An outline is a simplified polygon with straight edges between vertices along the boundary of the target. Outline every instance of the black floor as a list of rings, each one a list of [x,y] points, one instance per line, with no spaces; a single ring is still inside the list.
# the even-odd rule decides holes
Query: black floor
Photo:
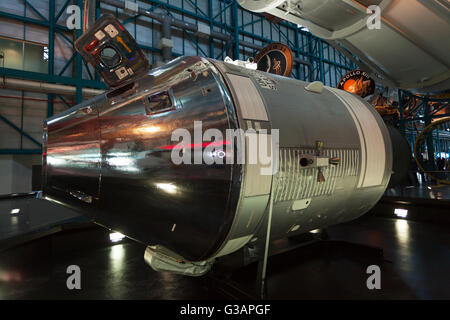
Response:
[[[331,231],[331,237],[335,239],[344,239],[353,243],[369,244],[373,246],[383,248],[385,260],[391,262],[386,264],[392,275],[402,281],[418,299],[450,299],[450,226],[402,220],[377,218],[364,218],[352,223],[334,227]]]
[[[268,268],[268,299],[450,299],[450,226],[366,216],[353,222],[329,228],[330,240],[313,244],[270,258]],[[0,252],[0,299],[214,299],[229,298],[217,286],[222,281],[212,281],[210,277],[194,278],[155,272],[145,264],[143,258],[144,246],[131,241],[115,244],[109,243],[109,233],[104,229],[93,227],[61,232]],[[232,281],[249,293],[254,287],[255,265],[251,265],[234,274]],[[66,286],[66,268],[70,265],[78,265],[81,269],[81,290],[68,290]],[[368,290],[366,284],[368,276],[366,270],[369,265],[379,265],[381,269],[381,290]],[[383,248],[384,256],[380,258],[377,251],[366,246]]]
[[[31,194],[9,195],[0,196],[0,251],[5,248],[24,242],[26,240],[30,240],[41,237],[44,234],[50,234],[71,226],[89,223],[89,220],[78,213],[69,209],[45,200],[37,199],[35,193],[29,193]]]
[[[388,189],[385,193],[386,196],[391,197],[398,197],[414,199],[423,199],[446,200],[450,200],[450,184],[439,184],[432,181],[424,184],[418,184],[402,186],[397,186],[393,188]]]

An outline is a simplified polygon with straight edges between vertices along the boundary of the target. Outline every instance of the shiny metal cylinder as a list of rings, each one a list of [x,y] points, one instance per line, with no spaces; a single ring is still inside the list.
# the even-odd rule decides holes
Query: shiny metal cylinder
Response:
[[[202,261],[234,252],[251,241],[259,241],[266,217],[269,197],[273,197],[272,239],[294,235],[356,218],[368,211],[380,198],[388,184],[392,168],[391,143],[388,132],[382,120],[371,106],[349,93],[326,87],[322,91],[311,90],[305,82],[238,67],[234,65],[198,57],[180,57],[134,82],[87,101],[47,120],[44,127],[44,197],[82,211],[98,223],[148,245],[161,245],[190,261]],[[218,164],[175,164],[171,156],[174,151],[185,152],[186,148],[203,150],[208,143],[194,141],[178,150],[172,136],[173,131],[182,127],[195,136],[195,121],[202,121],[202,132],[215,128],[225,136],[227,131],[241,129],[245,132],[244,148],[248,149],[252,135],[266,141],[272,157],[279,161],[279,170],[273,175],[261,174],[262,163],[237,162]],[[236,157],[238,145],[234,144],[230,154],[226,154],[226,159]],[[279,130],[279,142],[275,141],[275,129]]]

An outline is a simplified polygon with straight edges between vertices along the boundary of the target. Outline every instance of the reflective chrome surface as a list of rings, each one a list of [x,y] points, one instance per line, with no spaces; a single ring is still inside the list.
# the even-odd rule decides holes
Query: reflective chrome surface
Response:
[[[233,220],[237,197],[232,197],[232,173],[239,174],[239,165],[174,165],[171,159],[171,152],[177,142],[171,141],[172,131],[178,128],[186,128],[193,137],[194,121],[202,121],[203,132],[209,128],[219,129],[225,135],[225,129],[237,127],[230,98],[213,67],[207,60],[196,57],[184,57],[173,61],[137,81],[123,93],[120,88],[85,103],[47,121],[48,136],[46,146],[44,195],[66,205],[79,206],[83,211],[88,207],[95,210],[94,221],[146,244],[159,244],[171,249],[188,259],[196,261],[206,258],[214,251],[226,235]],[[146,98],[162,91],[168,91],[173,105],[168,110],[151,113]],[[234,187],[239,190],[239,184]]]
[[[307,83],[289,78],[276,76],[198,57],[180,57],[129,84],[108,92],[47,120],[44,132],[44,197],[76,209],[90,216],[97,223],[148,245],[163,246],[190,261],[202,261],[233,252],[250,242],[257,247],[264,238],[269,195],[274,196],[271,238],[277,239],[355,219],[365,213],[376,204],[386,189],[392,170],[392,147],[388,131],[379,115],[364,101],[351,98],[352,106],[368,112],[351,117],[349,104],[327,88],[320,94],[305,90]],[[279,130],[280,167],[273,179],[259,179],[263,176],[245,164],[175,164],[171,157],[172,152],[203,151],[204,141],[195,140],[194,121],[201,121],[203,134],[207,129],[217,129],[226,137],[226,129],[270,128]],[[373,173],[378,182],[362,187],[357,185],[362,176],[365,180],[367,160],[364,156],[367,149],[356,126],[358,118],[370,119],[370,128],[380,130],[375,145],[380,152],[381,169]],[[320,171],[326,180],[318,179],[318,168],[300,168],[301,155],[316,153],[317,140],[323,142],[320,156],[341,158],[338,165],[329,165]],[[172,132],[182,128],[190,132],[192,140],[182,149],[176,148],[180,140],[171,141]],[[258,111],[268,117],[243,113],[256,105]],[[374,153],[370,163],[378,161]],[[261,101],[252,106],[258,97]],[[363,132],[369,136],[371,130]]]
[[[94,214],[89,204],[97,205],[99,196],[99,182],[101,163],[99,123],[97,113],[97,104],[104,99],[105,95],[100,95],[47,120],[44,126],[43,181],[45,191],[55,199],[68,198],[65,203],[75,209],[79,207],[91,216]]]

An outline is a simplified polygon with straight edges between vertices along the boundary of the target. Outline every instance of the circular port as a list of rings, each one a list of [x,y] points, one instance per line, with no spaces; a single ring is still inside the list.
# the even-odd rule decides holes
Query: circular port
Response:
[[[300,161],[300,165],[304,167],[308,165],[309,161],[308,159],[304,157],[305,158],[301,158]]]

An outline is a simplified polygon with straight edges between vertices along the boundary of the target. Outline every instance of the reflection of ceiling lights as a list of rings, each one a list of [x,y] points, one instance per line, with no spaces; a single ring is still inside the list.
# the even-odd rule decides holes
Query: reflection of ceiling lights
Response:
[[[19,208],[14,208],[16,209],[12,209],[10,212],[10,214],[17,214],[21,211],[20,210]]]
[[[154,133],[160,131],[160,127],[154,126],[150,126],[146,127],[138,128],[137,130],[142,133]]]
[[[112,166],[122,167],[123,166],[130,166],[134,164],[134,160],[130,158],[124,157],[112,157],[107,159],[106,158],[107,163]]]
[[[109,236],[111,242],[118,242],[124,239],[125,237],[126,236],[118,232],[112,232],[114,233],[110,233]]]
[[[397,208],[394,210],[394,214],[397,215],[397,216],[402,218],[406,218],[408,214],[408,210],[404,209],[401,209]]]
[[[395,227],[398,239],[399,242],[404,245],[408,244],[409,240],[409,228],[408,221],[406,220],[396,220]]]
[[[172,184],[168,183],[157,183],[156,186],[157,188],[162,190],[168,193],[172,194],[176,193],[176,186]]]

